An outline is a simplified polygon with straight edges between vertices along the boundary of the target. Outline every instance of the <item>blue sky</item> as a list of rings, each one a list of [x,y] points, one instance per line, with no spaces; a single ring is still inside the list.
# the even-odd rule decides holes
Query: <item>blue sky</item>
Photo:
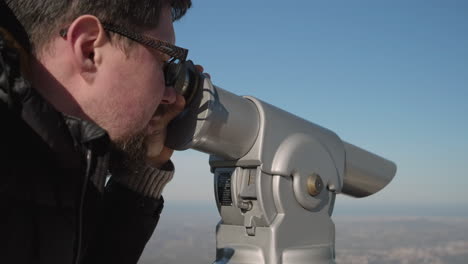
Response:
[[[210,73],[215,84],[238,95],[251,95],[334,131],[343,139],[394,161],[398,166],[397,175],[387,188],[375,195],[361,200],[340,196],[336,203],[338,209],[363,208],[380,206],[432,208],[452,207],[468,212],[468,139],[468,1],[398,0],[314,1],[310,0],[292,1],[246,1],[195,0],[192,8],[183,19],[175,24],[178,45],[190,49],[189,58],[201,65]],[[174,154],[177,174],[165,191],[166,201],[213,201],[213,185],[207,155],[192,150]]]

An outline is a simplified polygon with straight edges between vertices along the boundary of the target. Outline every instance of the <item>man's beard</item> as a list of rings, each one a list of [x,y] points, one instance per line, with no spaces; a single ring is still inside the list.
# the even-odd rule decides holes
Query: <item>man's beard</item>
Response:
[[[144,130],[132,136],[112,142],[112,148],[110,158],[110,168],[111,172],[116,171],[134,172],[140,168],[145,164],[147,149],[145,142],[146,136],[145,130]]]

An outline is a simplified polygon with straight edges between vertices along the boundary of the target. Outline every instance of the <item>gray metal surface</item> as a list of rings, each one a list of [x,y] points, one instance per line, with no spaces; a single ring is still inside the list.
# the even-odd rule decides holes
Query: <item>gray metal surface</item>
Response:
[[[215,263],[239,264],[244,263],[271,264],[334,263],[334,225],[330,217],[333,208],[335,193],[324,189],[314,197],[309,194],[307,183],[310,175],[319,174],[325,185],[330,184],[340,187],[344,172],[345,152],[341,141],[333,132],[294,116],[282,110],[253,98],[245,98],[255,103],[259,115],[260,127],[257,139],[250,151],[240,159],[232,160],[217,156],[210,156],[210,164],[215,174],[215,185],[221,172],[232,171],[231,183],[232,205],[223,207],[217,194],[217,202],[222,220],[217,227],[217,258]],[[245,211],[238,205],[246,201],[252,202],[252,210]]]
[[[391,181],[396,171],[396,166],[391,162],[343,141],[333,132],[252,97],[241,97],[214,86],[207,78],[195,101],[179,119],[172,123],[168,133],[170,146],[176,149],[192,148],[209,153],[211,170],[214,174],[214,191],[221,219],[216,231],[217,249],[215,264],[283,264],[334,263],[335,253],[335,227],[331,219],[336,195],[341,192],[357,197],[367,196],[378,191]],[[318,174],[323,187],[314,185]]]
[[[342,192],[354,197],[365,197],[375,193],[385,187],[393,178],[396,173],[396,165],[392,162],[376,155],[344,141],[346,156],[344,186],[343,184]]]
[[[176,119],[169,124],[166,145],[177,150],[183,150],[191,148],[211,154],[215,154],[230,159],[238,159],[246,154],[255,142],[259,128],[258,114],[255,105],[251,102],[218,87],[212,85],[210,79],[206,78],[203,81],[203,89],[199,89],[190,106]]]
[[[273,194],[273,200],[275,208],[272,222],[267,224],[264,218],[269,212],[263,210],[261,199],[252,199],[253,207],[250,211],[241,210],[234,201],[231,206],[220,206],[220,212],[222,220],[217,227],[217,257],[215,263],[239,264],[243,263],[270,264],[278,264],[333,263],[334,255],[334,225],[330,217],[331,209],[335,194],[325,191],[324,203],[319,204],[313,212],[304,209],[296,200],[292,186],[293,178],[262,173],[254,176],[258,178],[263,178],[271,183],[264,185],[256,184],[258,196]],[[243,177],[247,175],[242,169],[234,169],[232,177],[232,198],[238,200],[243,198],[236,195],[241,192]],[[217,168],[214,175],[218,175],[217,170],[226,171],[228,168]]]

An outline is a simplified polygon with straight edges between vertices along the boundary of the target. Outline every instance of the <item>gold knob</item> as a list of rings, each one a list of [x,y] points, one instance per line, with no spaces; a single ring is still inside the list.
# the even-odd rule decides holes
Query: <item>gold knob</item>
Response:
[[[322,191],[323,187],[323,182],[321,178],[318,174],[314,173],[308,177],[307,182],[307,189],[310,195],[313,196],[317,196]]]

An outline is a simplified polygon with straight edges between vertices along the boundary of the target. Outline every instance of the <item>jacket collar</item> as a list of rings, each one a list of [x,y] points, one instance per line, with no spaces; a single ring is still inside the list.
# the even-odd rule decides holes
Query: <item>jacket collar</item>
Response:
[[[2,18],[0,21],[0,27],[11,33],[19,43],[26,51],[30,51],[30,46],[27,34],[24,29],[21,23],[17,19],[13,12],[3,0],[0,0],[0,17]]]
[[[89,143],[94,141],[98,141],[102,140],[109,141],[108,133],[102,128],[93,122],[85,120],[72,116],[63,114],[65,120],[72,134],[76,140],[83,144]]]
[[[0,0],[0,33],[3,37],[4,41],[6,41],[6,44],[15,49],[18,53],[20,58],[22,70],[23,73],[27,73],[30,69],[27,69],[28,63],[27,63],[29,56],[31,52],[31,48],[28,36],[22,25],[15,16],[13,12],[3,0]]]

